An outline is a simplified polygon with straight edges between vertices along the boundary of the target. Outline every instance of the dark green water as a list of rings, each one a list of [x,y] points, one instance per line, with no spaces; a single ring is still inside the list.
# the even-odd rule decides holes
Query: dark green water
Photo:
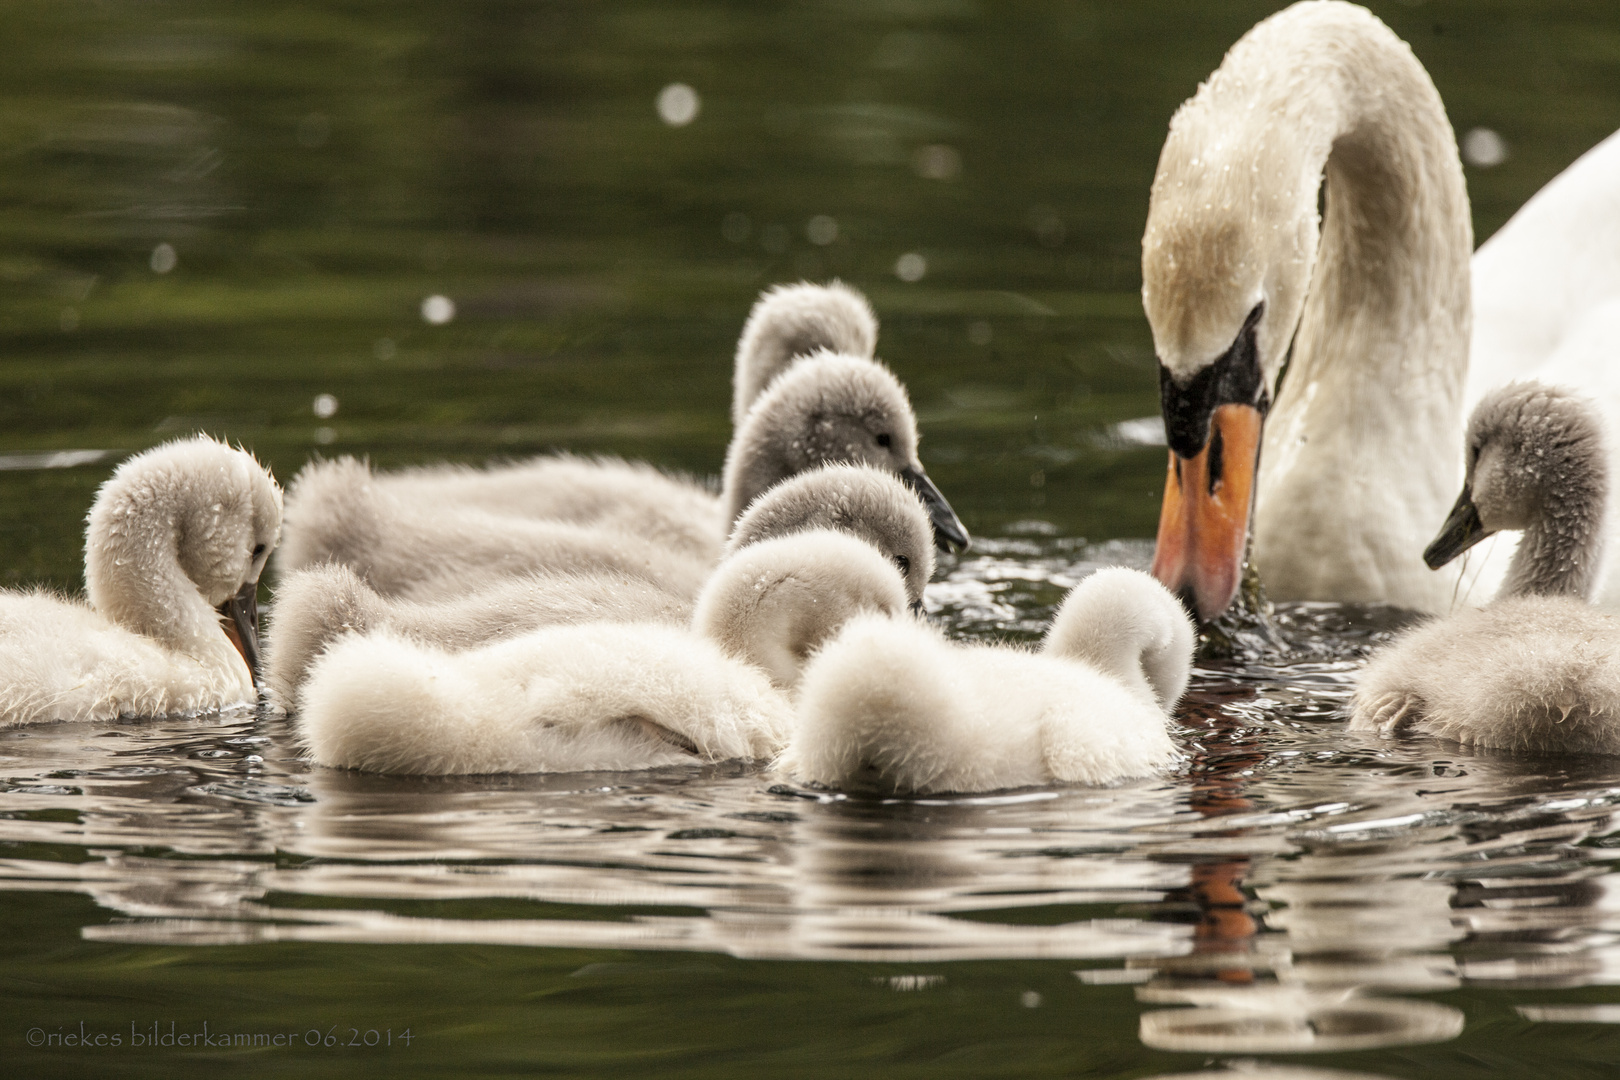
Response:
[[[908,384],[925,430],[923,460],[983,546],[947,567],[933,606],[962,632],[1029,631],[1092,562],[1144,560],[1157,513],[1164,454],[1110,428],[1156,412],[1156,372],[1136,290],[1148,185],[1169,115],[1271,3],[1018,3],[906,0],[788,4],[51,2],[8,3],[0,30],[0,455],[137,450],[199,427],[250,445],[286,480],[315,453],[363,452],[383,464],[577,450],[622,453],[701,473],[717,471],[727,438],[731,348],[750,303],[771,282],[839,276],[869,293],[883,322],[879,353]],[[412,783],[327,774],[298,762],[283,722],[252,718],[7,732],[0,744],[0,1046],[22,1075],[345,1074],[1154,1076],[1249,1059],[1401,1077],[1609,1076],[1620,1058],[1620,882],[1610,870],[1620,766],[1462,757],[1453,746],[1347,741],[1333,714],[1369,627],[1309,608],[1294,615],[1314,660],[1201,675],[1186,719],[1192,765],[1181,777],[1118,789],[902,804],[809,800],[749,771]],[[1620,9],[1607,0],[1373,3],[1431,71],[1459,131],[1488,126],[1507,142],[1505,163],[1467,171],[1480,240],[1579,153],[1620,125]],[[78,587],[81,519],[118,454],[73,468],[0,468],[0,568],[7,582]],[[1256,1023],[1220,1022],[1221,1049],[1167,1050],[1141,1026],[1183,1004],[1246,1006]],[[296,1032],[293,1048],[131,1047],[133,1032],[174,1031]],[[1256,1024],[1315,1032],[1323,1046],[1349,1030],[1377,1045],[1290,1057],[1254,1033]],[[654,99],[673,82],[697,88],[702,109],[685,127],[661,122]],[[348,1041],[410,1029],[406,1046],[307,1047],[310,1030]],[[83,1025],[120,1047],[29,1046]],[[421,304],[435,294],[454,301],[454,319],[429,325]],[[908,252],[926,261],[920,281],[895,273]]]

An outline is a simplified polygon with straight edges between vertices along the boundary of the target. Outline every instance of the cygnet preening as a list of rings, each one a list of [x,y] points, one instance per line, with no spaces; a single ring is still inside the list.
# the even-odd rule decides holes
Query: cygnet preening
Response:
[[[740,335],[735,360],[732,418],[734,427],[741,427],[756,398],[776,376],[797,358],[824,351],[869,358],[875,353],[879,322],[868,301],[860,292],[835,280],[824,286],[803,282],[769,288],[756,301]]]
[[[913,609],[921,609],[923,592],[935,569],[931,520],[917,495],[888,471],[863,465],[832,463],[782,481],[754,500],[737,520],[726,546],[727,555],[765,538],[813,528],[830,528],[862,538],[890,558],[901,571]]]
[[[852,620],[813,658],[803,675],[795,734],[775,766],[804,783],[902,793],[974,792],[1058,782],[1102,784],[1155,772],[1178,760],[1168,732],[1169,713],[1188,685],[1195,632],[1180,603],[1151,576],[1117,567],[1097,572],[1073,589],[1053,622],[1041,654],[1013,646],[955,644],[922,623],[865,616]]]
[[[312,662],[329,643],[343,634],[383,630],[452,652],[532,631],[546,625],[604,620],[686,623],[692,615],[692,597],[642,577],[607,569],[483,574],[449,560],[447,574],[419,579],[408,589],[412,595],[437,599],[408,599],[380,593],[348,566],[328,562],[288,574],[278,583],[272,620],[267,637],[266,687],[273,703],[289,708]],[[922,592],[934,568],[930,520],[916,496],[892,475],[869,467],[836,464],[802,474],[761,494],[739,521],[728,545],[728,554],[770,538],[817,528],[832,528],[866,540],[900,569],[913,609],[920,608]],[[520,527],[507,537],[520,540],[532,531]]]
[[[866,610],[896,616],[906,609],[905,590],[893,565],[869,545],[845,534],[819,529],[752,544],[727,560],[704,588],[691,629],[648,623],[593,623],[548,627],[519,637],[454,654],[386,632],[341,637],[316,662],[300,694],[300,739],[319,764],[370,771],[432,775],[634,769],[736,758],[764,759],[780,750],[792,726],[791,691],[804,658],[845,620]]]
[[[1465,486],[1439,536],[1423,554],[1428,565],[1436,570],[1482,539],[1501,530],[1523,530],[1500,595],[1482,608],[1458,612],[1408,631],[1372,658],[1359,677],[1350,730],[1376,730],[1386,738],[1405,730],[1481,747],[1531,752],[1620,753],[1620,622],[1587,603],[1598,587],[1609,482],[1603,425],[1592,402],[1570,390],[1528,381],[1509,385],[1487,395],[1474,410],[1467,432]]]
[[[98,720],[183,714],[253,702],[257,646],[256,584],[280,532],[281,489],[253,456],[201,436],[163,445],[124,461],[99,491],[88,518],[85,561],[87,602],[40,591],[0,593],[0,728],[41,721]]]

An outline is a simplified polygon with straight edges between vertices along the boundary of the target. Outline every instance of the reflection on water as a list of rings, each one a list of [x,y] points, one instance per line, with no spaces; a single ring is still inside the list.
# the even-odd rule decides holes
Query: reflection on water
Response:
[[[401,780],[310,768],[298,760],[286,720],[244,714],[155,724],[45,726],[0,734],[5,889],[84,893],[113,918],[82,927],[90,942],[203,946],[279,943],[414,943],[715,952],[739,957],[896,963],[1062,959],[1092,993],[1134,993],[1145,1047],[1208,1054],[1332,1053],[1450,1041],[1464,1029],[1464,1009],[1424,997],[1478,987],[1509,992],[1538,1023],[1602,1020],[1608,1014],[1539,1003],[1538,991],[1620,982],[1620,892],[1608,866],[1620,810],[1620,762],[1494,757],[1424,740],[1389,743],[1348,736],[1337,718],[1354,661],[1321,659],[1334,649],[1352,657],[1386,632],[1378,614],[1316,606],[1282,612],[1306,659],[1200,671],[1182,721],[1191,762],[1179,776],[1102,790],[1064,788],[911,800],[851,798],[795,788],[741,765],[635,774]],[[1027,530],[962,559],[946,574],[935,617],[956,625],[1023,633],[1101,553]],[[893,990],[930,990],[926,969],[899,976]]]

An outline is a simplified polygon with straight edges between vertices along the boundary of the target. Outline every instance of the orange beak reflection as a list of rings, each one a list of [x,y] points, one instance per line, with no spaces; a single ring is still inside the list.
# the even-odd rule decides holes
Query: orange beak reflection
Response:
[[[1212,413],[1209,438],[1197,456],[1186,460],[1171,452],[1152,569],[1153,575],[1187,604],[1204,623],[1218,617],[1232,601],[1240,583],[1263,419],[1254,406],[1226,403]]]

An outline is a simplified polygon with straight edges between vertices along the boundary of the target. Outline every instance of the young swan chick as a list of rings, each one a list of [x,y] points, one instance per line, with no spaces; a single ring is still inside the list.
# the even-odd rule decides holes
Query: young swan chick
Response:
[[[735,358],[732,413],[733,427],[741,427],[755,400],[777,375],[796,359],[821,351],[871,358],[875,353],[879,322],[868,301],[860,292],[835,280],[824,286],[805,282],[776,286],[764,291],[754,305],[740,335]]]
[[[812,528],[830,528],[862,538],[891,559],[900,570],[914,610],[920,610],[924,590],[935,569],[931,520],[919,497],[888,471],[863,465],[832,463],[782,481],[754,500],[736,522],[726,546],[728,556],[758,540]]]
[[[525,575],[498,574],[481,584],[462,573],[465,594],[422,601],[379,594],[347,565],[323,564],[290,574],[279,583],[267,644],[266,687],[272,701],[288,709],[312,662],[328,644],[343,634],[388,629],[403,637],[454,652],[528,632],[546,625],[595,621],[687,623],[694,607],[690,597],[648,580],[612,570],[539,572]],[[753,503],[734,531],[727,551],[732,554],[749,544],[813,528],[831,528],[865,539],[900,568],[913,608],[919,607],[923,588],[934,570],[930,521],[917,498],[891,475],[865,466],[832,465],[804,474],[771,489]]]
[[[1479,609],[1461,611],[1410,630],[1373,657],[1359,677],[1349,730],[1375,730],[1387,738],[1405,730],[1481,747],[1518,751],[1620,754],[1620,621],[1589,606],[1601,560],[1609,477],[1605,431],[1594,405],[1572,390],[1526,381],[1501,388],[1479,402],[1468,426],[1466,484],[1439,536],[1423,554],[1428,566],[1437,569],[1477,542],[1498,531],[1523,531],[1499,597]]]
[[[865,616],[852,620],[816,655],[803,674],[797,730],[775,766],[804,783],[912,794],[983,791],[1060,782],[1103,784],[1156,772],[1178,758],[1167,729],[1170,712],[1187,686],[1194,645],[1194,628],[1177,600],[1149,575],[1120,567],[1098,571],[1071,591],[1049,631],[1041,654],[1011,646],[955,644],[921,623]]]
[[[281,489],[251,455],[201,436],[163,445],[124,461],[99,491],[88,517],[85,564],[88,603],[41,591],[0,593],[0,728],[41,721],[98,720],[191,713],[254,701],[257,657],[256,593],[258,580],[280,531]]]
[[[636,769],[736,758],[765,759],[781,749],[792,725],[791,691],[803,659],[845,620],[859,612],[903,613],[907,601],[896,568],[870,545],[841,533],[816,529],[751,545],[723,563],[702,592],[691,629],[652,623],[591,623],[557,626],[455,654],[386,632],[340,638],[316,662],[300,695],[300,738],[319,764],[370,771],[429,775]]]

